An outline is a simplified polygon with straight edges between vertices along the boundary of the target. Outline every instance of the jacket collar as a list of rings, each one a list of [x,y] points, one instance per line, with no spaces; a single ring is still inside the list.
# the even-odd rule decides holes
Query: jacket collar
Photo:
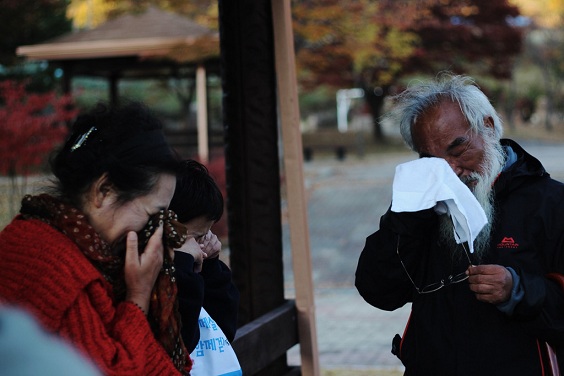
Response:
[[[514,189],[530,179],[542,178],[551,176],[546,171],[539,160],[528,153],[515,141],[508,139],[501,139],[500,144],[505,147],[509,147],[517,154],[517,160],[500,174],[494,185],[496,195],[504,194]]]

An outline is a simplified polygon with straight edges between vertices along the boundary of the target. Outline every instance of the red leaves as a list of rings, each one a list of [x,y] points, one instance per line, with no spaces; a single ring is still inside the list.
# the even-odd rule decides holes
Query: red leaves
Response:
[[[380,0],[376,1],[366,0],[351,1],[335,0],[308,0],[304,1],[293,1],[293,18],[297,52],[296,56],[300,83],[305,90],[321,84],[327,84],[342,87],[357,85],[364,87],[391,85],[396,84],[399,78],[411,73],[428,73],[433,75],[442,70],[448,69],[459,73],[484,74],[504,78],[510,75],[513,59],[521,50],[522,29],[511,25],[506,19],[518,16],[518,9],[505,0]]]
[[[66,124],[76,116],[77,110],[73,108],[72,100],[70,96],[57,97],[54,92],[40,93],[26,93],[25,84],[12,81],[0,82],[0,138],[0,173],[11,176],[22,175],[27,175],[31,168],[38,167],[44,161],[53,148],[63,141],[68,131]]]

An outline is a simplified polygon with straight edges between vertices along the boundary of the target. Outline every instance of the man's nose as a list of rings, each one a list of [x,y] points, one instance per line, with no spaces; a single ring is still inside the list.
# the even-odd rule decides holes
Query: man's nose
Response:
[[[446,159],[447,162],[451,168],[455,173],[459,178],[463,173],[464,169],[454,160],[450,159]]]

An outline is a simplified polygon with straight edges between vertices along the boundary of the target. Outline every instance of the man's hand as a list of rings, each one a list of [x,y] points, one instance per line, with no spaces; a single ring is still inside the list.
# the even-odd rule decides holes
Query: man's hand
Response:
[[[513,285],[513,279],[511,274],[508,269],[503,266],[497,265],[479,265],[477,266],[470,266],[466,272],[469,276],[468,280],[470,288],[475,294],[477,299],[484,302],[494,304],[499,304],[505,302],[510,298]]]

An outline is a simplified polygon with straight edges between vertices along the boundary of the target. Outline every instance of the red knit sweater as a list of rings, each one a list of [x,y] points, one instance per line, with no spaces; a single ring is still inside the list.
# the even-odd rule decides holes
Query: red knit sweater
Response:
[[[86,258],[72,241],[64,235],[43,222],[36,220],[20,220],[16,218],[0,234],[0,300],[28,309],[48,331],[54,332],[69,340],[95,362],[103,374],[125,376],[153,375],[158,376],[179,375],[170,358],[156,340],[142,311],[133,304],[126,302],[114,306],[111,297],[111,286]]]

